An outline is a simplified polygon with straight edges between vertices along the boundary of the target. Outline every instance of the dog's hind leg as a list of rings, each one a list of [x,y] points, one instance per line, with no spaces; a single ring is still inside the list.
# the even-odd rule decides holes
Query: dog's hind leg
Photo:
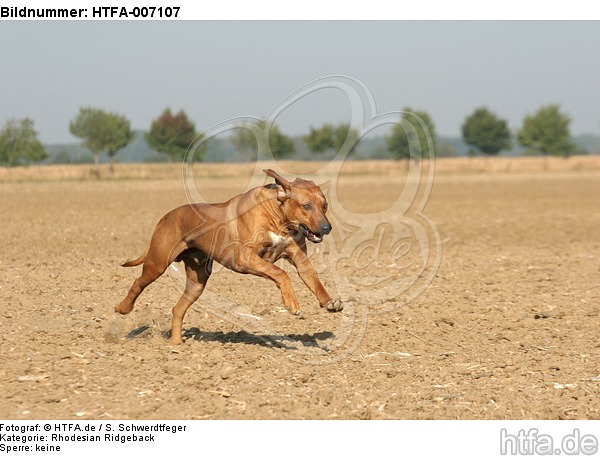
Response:
[[[122,314],[127,314],[132,311],[136,300],[143,290],[150,284],[163,274],[166,269],[166,266],[159,266],[151,262],[145,262],[143,268],[141,276],[135,280],[128,293],[125,299],[114,308],[115,312]]]
[[[172,317],[171,344],[179,344],[183,343],[182,334],[183,319],[190,306],[199,298],[203,291],[212,271],[212,264],[213,260],[207,257],[203,252],[194,249],[184,253],[182,259],[185,265],[186,273],[186,288],[179,300],[172,310],[173,318]]]
[[[175,247],[169,247],[169,243],[155,242],[154,236],[144,256],[142,274],[135,280],[128,293],[125,299],[114,308],[115,312],[122,314],[127,314],[132,311],[136,300],[143,290],[162,275],[170,264],[184,251],[186,247],[185,243],[181,242],[177,243]],[[125,266],[129,266],[126,262]]]

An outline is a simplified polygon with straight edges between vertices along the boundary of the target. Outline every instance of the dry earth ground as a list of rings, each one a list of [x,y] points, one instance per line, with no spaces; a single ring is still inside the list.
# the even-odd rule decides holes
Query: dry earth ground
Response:
[[[187,342],[176,348],[169,346],[170,309],[178,298],[179,273],[172,270],[144,292],[132,314],[124,317],[112,313],[140,269],[121,269],[118,264],[141,254],[158,219],[168,210],[187,201],[181,179],[0,182],[0,358],[0,418],[5,419],[256,419],[456,419],[600,419],[600,170],[553,170],[530,172],[501,169],[496,173],[439,172],[424,213],[436,224],[443,247],[441,266],[429,288],[403,308],[401,298],[391,301],[392,311],[380,314],[370,311],[366,325],[361,318],[366,302],[351,306],[342,314],[327,314],[292,273],[303,314],[299,319],[282,310],[278,289],[266,280],[220,271],[211,277],[206,295],[188,313],[184,326]],[[402,179],[374,170],[370,176],[351,172],[340,179],[340,198],[352,211],[369,213],[347,221],[366,229],[391,220],[378,215],[396,199]],[[203,194],[217,202],[244,189],[243,177],[207,177],[201,181]],[[335,289],[336,259],[334,249],[320,251],[322,278],[327,288]],[[398,283],[415,268],[406,267],[398,273]],[[373,264],[366,263],[359,273],[367,277]]]

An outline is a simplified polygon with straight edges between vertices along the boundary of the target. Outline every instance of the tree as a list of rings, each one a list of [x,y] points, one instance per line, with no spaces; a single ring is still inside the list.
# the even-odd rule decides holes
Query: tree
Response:
[[[465,120],[462,126],[462,135],[465,143],[476,148],[485,155],[497,155],[502,150],[511,148],[511,134],[506,121],[499,118],[493,113],[486,108],[482,107],[477,109],[469,116]]]
[[[173,115],[168,107],[158,118],[153,121],[149,131],[145,133],[145,138],[150,148],[168,155],[168,161],[172,163],[174,158],[182,159],[187,150],[197,136],[195,124],[191,122],[184,111],[180,110],[177,114]],[[199,156],[194,158],[200,159],[204,148],[194,152],[200,152]]]
[[[304,136],[303,139],[309,149],[314,153],[321,153],[327,150],[334,148],[334,126],[330,123],[325,123],[319,128],[310,127],[310,133]]]
[[[9,167],[25,162],[38,162],[46,158],[48,154],[37,137],[37,133],[34,128],[33,119],[25,118],[20,120],[14,119],[9,119],[0,132],[0,163],[7,165]]]
[[[534,115],[529,115],[524,118],[523,125],[517,134],[517,138],[521,145],[529,148],[528,153],[541,153],[542,155],[567,156],[571,155],[576,149],[575,145],[572,142],[569,127],[571,120],[569,116],[561,113],[559,105],[554,104],[541,107]]]
[[[410,108],[405,108],[400,119],[400,123],[394,125],[390,134],[385,137],[388,150],[398,159],[404,159],[411,158],[415,159],[428,158],[435,155],[435,128],[432,120],[428,113],[424,111],[415,111]],[[434,150],[429,150],[431,146]]]
[[[308,148],[314,153],[321,153],[330,150],[339,151],[348,140],[350,145],[351,151],[359,140],[359,133],[357,129],[351,127],[350,123],[343,123],[335,126],[330,123],[325,123],[319,128],[310,127],[310,133],[302,137]]]
[[[255,136],[255,132],[249,128],[252,124],[265,133],[269,133],[268,141],[274,158],[282,158],[290,155],[295,152],[295,145],[293,139],[282,133],[278,125],[272,123],[270,125],[263,119],[249,123],[240,123],[238,127],[228,138],[230,142],[242,156],[257,156],[260,140]]]
[[[83,140],[83,145],[92,152],[96,167],[98,166],[100,153],[106,151],[111,159],[134,138],[134,134],[131,132],[130,123],[125,117],[115,113],[108,113],[100,109],[90,107],[80,108],[79,114],[69,123],[69,130],[71,134]]]
[[[293,139],[286,135],[282,133],[280,129],[277,125],[273,124],[270,130],[269,141],[271,150],[275,158],[282,158],[290,155],[295,152],[295,145]]]
[[[254,135],[251,131],[241,126],[236,128],[232,134],[228,138],[229,141],[234,147],[240,156],[246,158],[251,158],[252,154],[256,154],[257,148],[257,141]]]

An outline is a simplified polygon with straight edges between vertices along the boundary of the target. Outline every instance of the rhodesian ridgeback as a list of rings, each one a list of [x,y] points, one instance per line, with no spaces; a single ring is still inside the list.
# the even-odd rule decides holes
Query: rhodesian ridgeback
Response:
[[[205,203],[184,205],[169,212],[158,222],[146,251],[137,259],[124,263],[124,268],[144,264],[141,276],[135,280],[125,299],[114,308],[117,313],[126,314],[132,311],[136,299],[145,288],[163,274],[167,267],[174,261],[183,261],[187,277],[185,291],[172,310],[171,343],[182,344],[182,324],[186,311],[201,295],[211,274],[213,260],[238,273],[254,275],[272,280],[281,291],[284,307],[294,315],[299,315],[299,306],[289,277],[285,271],[274,264],[279,259],[285,259],[295,266],[301,279],[317,298],[321,307],[333,312],[343,310],[343,302],[338,298],[332,299],[321,283],[313,266],[307,257],[306,240],[319,244],[332,228],[326,216],[327,202],[320,188],[311,181],[297,178],[292,183],[270,169],[263,172],[275,179],[275,183],[252,189],[223,203],[211,204]]]

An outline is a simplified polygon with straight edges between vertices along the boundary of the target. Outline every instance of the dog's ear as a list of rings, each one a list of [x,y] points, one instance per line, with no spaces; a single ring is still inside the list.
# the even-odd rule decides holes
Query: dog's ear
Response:
[[[273,169],[267,169],[262,171],[269,176],[275,179],[276,184],[278,192],[277,198],[280,202],[290,198],[291,194],[291,183],[286,179],[277,174]]]
[[[317,186],[316,185],[313,181],[306,180],[299,177],[297,177],[294,181],[293,183],[296,184],[301,184]]]

